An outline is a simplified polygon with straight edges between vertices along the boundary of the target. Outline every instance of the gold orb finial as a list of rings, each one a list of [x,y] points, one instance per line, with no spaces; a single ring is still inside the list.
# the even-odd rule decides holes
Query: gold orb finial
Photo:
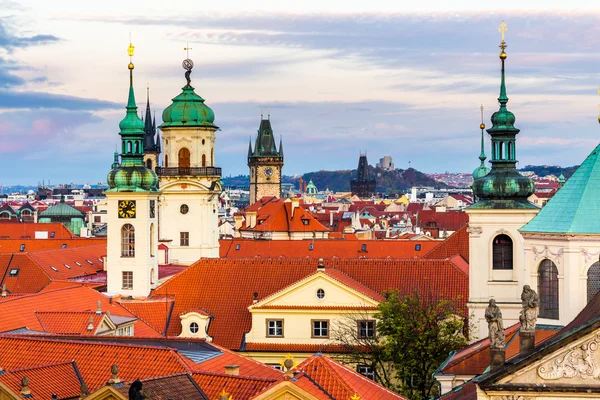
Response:
[[[483,123],[480,124],[480,129],[483,129],[481,130],[485,129],[485,124]]]
[[[503,51],[502,51],[499,56],[499,57],[501,60],[505,60],[507,58],[507,54]]]

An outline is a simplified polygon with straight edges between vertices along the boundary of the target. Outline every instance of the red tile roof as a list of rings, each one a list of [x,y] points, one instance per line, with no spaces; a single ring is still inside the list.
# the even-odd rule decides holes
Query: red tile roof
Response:
[[[437,246],[430,251],[423,257],[431,259],[442,259],[451,257],[459,254],[468,264],[469,260],[469,239],[468,226],[465,225],[455,232],[442,242],[435,242]]]
[[[62,280],[87,275],[92,275],[103,270],[103,263],[99,260],[106,255],[106,244],[83,247],[43,251],[28,254],[46,273],[52,280],[57,279]]]
[[[13,254],[5,253],[0,255],[0,267],[1,285],[6,285],[8,292],[14,294],[20,294],[35,293],[41,290],[51,282],[51,279],[45,271],[31,258],[29,254]]]
[[[274,198],[262,199],[258,202],[246,208],[245,211],[257,211],[256,224],[252,229],[248,225],[248,220],[246,220],[244,225],[240,230],[263,232],[315,232],[330,231],[318,221],[308,212],[301,207],[292,208],[292,201]]]
[[[377,384],[371,380],[351,369],[327,357],[317,354],[302,362],[296,369],[295,377],[300,383],[303,379],[307,379],[316,384],[328,395],[335,399],[348,399],[355,394],[364,399],[407,399]]]
[[[173,298],[160,298],[158,297],[153,299],[144,301],[129,300],[120,300],[119,303],[125,308],[133,314],[153,328],[162,335],[166,335],[167,322],[171,318],[174,304]]]
[[[175,296],[174,316],[188,310],[201,308],[213,315],[208,332],[216,343],[228,348],[238,350],[242,345],[243,334],[251,330],[251,315],[247,308],[252,302],[254,292],[258,292],[261,299],[314,273],[317,269],[318,260],[308,259],[202,259],[184,271],[163,284],[155,290],[151,297]],[[435,293],[446,299],[454,299],[463,309],[468,295],[468,275],[450,260],[401,259],[377,260],[349,259],[326,260],[325,266],[339,270],[355,281],[378,293],[383,294],[389,290],[398,290],[403,293],[412,293],[416,290]],[[173,336],[180,335],[181,325],[178,318],[171,318],[168,333]]]
[[[106,239],[92,238],[74,238],[72,239],[0,239],[0,253],[15,253],[20,252],[21,246],[25,244],[24,252],[33,252],[45,250],[60,249],[66,244],[66,248],[83,247],[94,245],[104,245],[106,248]]]
[[[332,239],[308,240],[262,240],[242,239],[220,240],[220,258],[277,258],[281,257],[288,258],[367,258],[371,259],[380,258],[405,258],[422,257],[442,242],[431,240],[412,241],[406,240],[358,240],[355,236],[351,238],[347,234],[345,240]],[[367,251],[362,250],[364,244]]]
[[[451,391],[452,392],[447,393],[439,398],[441,400],[477,400],[477,386],[472,382],[468,382],[456,388]]]
[[[67,239],[74,238],[77,236],[73,233],[61,223],[2,223],[0,226],[0,238],[20,239],[26,237],[31,239],[35,239],[36,232],[43,232],[47,233],[49,239],[54,231],[54,239]]]
[[[104,385],[111,376],[110,368],[113,364],[117,364],[119,368],[118,376],[121,380],[129,381],[186,372],[187,368],[181,361],[181,356],[174,350],[162,347],[130,345],[90,341],[65,340],[45,338],[31,338],[7,336],[0,336],[0,354],[2,354],[2,367],[8,370],[55,363],[75,361],[83,379],[87,383],[89,390],[93,391]]]
[[[92,311],[81,311],[77,312],[69,311],[52,312],[46,311],[35,312],[35,313],[44,331],[47,332],[60,335],[80,335],[84,336],[96,334],[99,326],[105,316],[104,312],[99,315]],[[90,325],[90,316],[92,330],[87,329]]]
[[[48,311],[65,312],[97,311],[97,300],[101,301],[102,312],[110,311],[111,315],[116,316],[133,317],[133,314],[120,305],[115,301],[111,303],[109,298],[94,290],[84,286],[67,288],[27,295],[0,302],[0,318],[1,324],[0,331],[6,332],[25,327],[34,331],[44,331],[44,327],[36,313]],[[145,337],[161,337],[159,333],[139,319],[134,324],[134,332],[136,336]],[[89,323],[89,316],[86,322]]]
[[[223,390],[229,395],[231,399],[240,400],[244,400],[251,399],[261,392],[267,389],[279,380],[240,376],[227,375],[222,373],[195,372],[191,375],[195,381],[202,389],[209,399],[219,399],[219,396]]]
[[[203,400],[207,399],[201,394],[203,393],[190,374],[186,373],[182,373],[173,375],[144,379],[140,380],[143,386],[143,392],[150,393],[150,398],[158,400],[162,399],[175,400]],[[128,398],[128,392],[132,382],[131,382],[115,388],[126,398]],[[208,398],[212,400],[213,396]]]
[[[256,343],[248,342],[245,347],[245,351],[252,352],[279,352],[302,353],[307,353],[311,354],[318,353],[344,353],[349,351],[348,347],[342,345],[328,344],[313,344],[275,343]]]
[[[31,393],[32,398],[37,399],[51,399],[53,394],[57,394],[59,399],[64,399],[79,398],[80,393],[81,381],[78,376],[78,370],[75,362],[68,361],[49,365],[45,365],[29,368],[13,369],[0,376],[0,382],[5,383],[14,393],[19,394],[22,386],[21,382],[23,377],[27,377],[29,381],[28,387]]]

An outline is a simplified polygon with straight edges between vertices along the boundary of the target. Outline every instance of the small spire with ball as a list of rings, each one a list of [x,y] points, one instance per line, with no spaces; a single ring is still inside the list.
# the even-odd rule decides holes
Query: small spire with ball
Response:
[[[188,43],[184,49],[186,52],[186,58],[182,63],[182,67],[186,70],[185,75],[185,77],[187,81],[187,86],[191,88],[191,77],[190,79],[191,72],[194,66],[194,65],[193,61],[189,58],[189,50],[192,50]]]
[[[132,58],[134,54],[134,49],[136,48],[132,45],[131,38],[131,33],[130,36],[130,43],[128,49],[127,49],[130,60],[130,63],[128,64],[128,68],[130,71],[130,86],[133,86],[133,74],[132,74],[134,67],[134,65],[132,61]]]

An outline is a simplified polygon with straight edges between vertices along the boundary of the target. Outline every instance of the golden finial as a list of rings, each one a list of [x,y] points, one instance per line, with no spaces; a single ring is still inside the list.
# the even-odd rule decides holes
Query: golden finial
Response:
[[[480,129],[485,129],[485,125],[483,121],[484,115],[483,117],[484,108],[482,104],[481,104],[480,108],[481,114],[481,120]]]
[[[361,400],[361,397],[357,395],[359,394],[356,393],[349,398],[351,400]]]
[[[224,388],[221,393],[219,395],[219,400],[224,399],[232,400],[232,395],[229,395],[229,394]]]
[[[130,70],[134,69],[134,65],[132,62],[132,58],[134,54],[134,48],[136,48],[132,45],[131,38],[131,32],[130,34],[130,43],[128,49],[127,49],[129,57],[130,57],[130,62],[128,66],[128,67]]]
[[[289,371],[293,368],[296,368],[297,364],[297,363],[294,357],[289,353],[278,363],[284,368],[284,371]]]
[[[501,48],[500,59],[505,60],[507,56],[504,50],[507,46],[505,42],[505,33],[508,29],[507,30],[507,25],[503,20],[499,27],[499,31],[501,34],[501,43],[499,47]]]

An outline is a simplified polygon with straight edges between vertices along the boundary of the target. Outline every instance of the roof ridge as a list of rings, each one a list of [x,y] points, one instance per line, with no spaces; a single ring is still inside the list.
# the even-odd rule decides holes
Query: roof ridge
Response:
[[[42,291],[35,293],[30,293],[19,295],[14,295],[17,297],[11,299],[3,300],[2,303],[4,304],[10,301],[20,300],[27,297],[32,297],[40,295],[44,295],[50,293],[58,292],[59,291],[77,289],[82,287],[86,287],[85,285],[81,285],[75,286],[75,285],[71,287],[66,287],[54,289],[43,292]],[[52,282],[49,283],[49,284],[44,287],[46,287]]]
[[[270,378],[260,377],[248,375],[231,375],[226,373],[207,371],[195,369],[192,369],[190,373],[193,375],[197,374],[222,377],[238,379],[252,381],[273,382],[277,382],[282,379]]]
[[[72,365],[73,361],[63,361],[65,362],[61,362],[50,364],[46,364],[28,367],[24,367],[12,370],[6,370],[7,373],[16,373],[31,370],[35,370],[54,367],[58,366],[67,365]]]
[[[351,385],[334,369],[329,365],[328,361],[333,361],[319,353],[312,356],[311,355],[312,361],[306,363],[305,368],[310,364],[316,360],[318,360],[318,363],[328,371],[328,372],[336,377],[338,381],[337,383],[343,387],[350,392],[354,392],[349,394],[351,395],[357,393]],[[307,376],[310,376],[310,373],[306,373]]]
[[[336,268],[334,265],[333,267],[325,268],[325,273],[333,279],[337,281],[345,286],[347,286],[346,284],[338,279],[334,276],[327,274],[328,270],[332,270],[337,271],[342,274],[348,278],[361,285],[373,292],[378,294],[379,296],[384,297],[381,293],[355,278],[344,271]],[[373,300],[378,301],[382,300],[381,299],[377,299],[372,297],[370,294],[360,292],[364,295],[365,295]]]
[[[102,337],[99,339],[93,336],[77,339],[64,338],[64,334],[52,334],[44,335],[41,337],[35,337],[23,334],[12,334],[0,333],[0,341],[4,339],[11,340],[46,342],[51,341],[69,344],[82,344],[100,346],[115,346],[133,348],[137,348],[152,349],[165,351],[178,350],[167,346],[145,345],[117,342],[104,339],[105,338],[110,338],[110,336]],[[137,337],[134,339],[152,339],[156,340],[158,338],[152,337]]]

